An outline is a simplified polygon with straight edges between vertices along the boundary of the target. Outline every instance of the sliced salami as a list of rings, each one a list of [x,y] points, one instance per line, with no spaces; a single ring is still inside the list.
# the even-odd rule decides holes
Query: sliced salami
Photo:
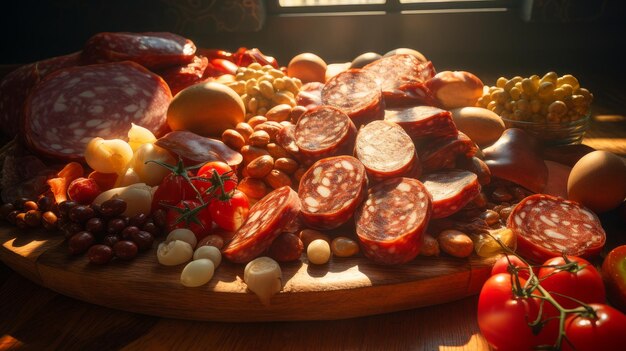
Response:
[[[320,160],[311,166],[301,179],[298,191],[302,206],[301,217],[307,226],[319,229],[334,229],[345,223],[353,216],[354,212],[363,200],[367,186],[367,179],[365,168],[356,158],[349,156],[337,156]]]
[[[273,191],[259,201],[250,209],[248,218],[234,235],[233,239],[222,251],[223,255],[231,261],[237,263],[246,263],[257,257],[267,250],[271,244],[297,216],[300,210],[300,201],[297,193],[287,186],[284,186]]]
[[[295,141],[301,155],[306,164],[311,164],[323,158],[342,155],[351,155],[353,152],[357,131],[355,125],[347,115],[340,110],[334,107],[324,105],[308,111],[301,116],[298,121],[295,128]]]
[[[209,64],[208,58],[197,56],[189,64],[172,67],[157,72],[168,84],[173,95],[175,95],[182,90],[192,85],[205,80],[204,74]]]
[[[480,193],[481,187],[478,181],[477,175],[471,172],[462,170],[448,170],[424,175],[421,180],[431,196],[433,209],[432,218],[434,219],[447,217],[457,212],[470,202]]]
[[[324,83],[316,82],[310,82],[302,85],[296,97],[296,105],[305,107],[308,110],[316,107],[322,105],[322,99],[321,94],[324,87]]]
[[[236,167],[243,162],[243,156],[229,147],[220,140],[204,137],[189,131],[182,130],[180,131],[173,131],[158,139],[155,143],[157,146],[161,147],[182,158],[186,165],[191,166],[207,162],[216,161],[221,161],[225,162],[232,167]]]
[[[295,130],[296,128],[294,124],[290,124],[282,127],[276,134],[276,143],[280,146],[290,154],[297,160],[301,159],[299,148],[296,143]]]
[[[384,118],[384,102],[379,84],[375,81],[375,76],[360,69],[351,69],[338,74],[326,82],[321,94],[323,104],[337,107],[351,118],[357,128],[372,121]]]
[[[420,62],[415,56],[407,54],[399,54],[381,58],[365,66],[363,70],[370,72],[375,76],[382,89],[384,99],[387,107],[402,106],[407,106],[421,104],[430,104],[433,100],[429,91],[425,86],[425,82],[434,76],[436,72],[431,62]]]
[[[417,156],[415,147],[411,139],[403,129],[395,123],[387,121],[374,121],[363,127],[358,132],[355,145],[355,156],[363,163],[369,176],[374,180],[379,180],[402,176],[411,173],[412,176],[418,176],[421,169]]]
[[[458,156],[473,157],[476,153],[478,149],[474,142],[466,135],[460,131],[453,136],[430,138],[421,141],[418,149],[418,153],[424,172],[430,172],[442,169],[448,169],[455,168],[456,160]]]
[[[168,86],[161,78],[137,64],[130,62],[124,62],[67,68],[59,70],[51,74],[34,88],[25,104],[24,139],[32,150],[46,156],[67,160],[81,160],[87,143],[94,137],[128,140],[127,133],[132,123],[145,127],[154,133],[157,137],[162,135],[166,128],[166,111],[172,97]]]
[[[443,110],[432,106],[415,106],[415,107],[391,109],[386,109],[384,119],[396,123],[402,127],[412,139],[427,137],[455,135],[457,133],[457,129],[452,118],[450,111]]]
[[[166,32],[149,32],[139,33],[117,32],[102,32],[93,36],[86,42],[83,52],[83,59],[88,63],[100,63],[124,61],[132,61],[140,64],[151,70],[157,70],[168,67],[185,64],[194,61],[196,47],[192,41],[178,35]]]
[[[419,252],[422,242],[422,236],[425,231],[431,216],[432,208],[431,200],[427,190],[421,182],[412,178],[393,178],[384,181],[369,189],[367,198],[355,213],[356,233],[365,256],[377,263],[384,264],[400,264],[408,262],[415,258]]]
[[[598,254],[605,244],[606,235],[598,218],[594,213],[575,202],[544,194],[535,194],[525,198],[514,207],[507,221],[507,227],[511,229],[517,238],[517,251],[522,257],[538,263],[543,262],[549,258],[556,256],[567,255],[588,257]]]

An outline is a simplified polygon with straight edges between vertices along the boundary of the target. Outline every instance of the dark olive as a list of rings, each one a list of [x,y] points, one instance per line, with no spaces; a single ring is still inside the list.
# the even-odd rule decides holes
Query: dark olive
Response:
[[[160,236],[162,232],[162,231],[154,222],[150,221],[149,221],[145,223],[141,229],[144,231],[146,231],[153,235],[155,237]]]
[[[160,228],[165,228],[165,227],[167,223],[166,211],[162,209],[158,209],[152,212],[152,218],[153,220],[155,225]]]
[[[138,232],[133,232],[130,237],[131,240],[138,246],[139,250],[143,251],[151,248],[153,244],[154,240],[154,236],[150,233],[146,231],[136,231]]]
[[[9,213],[15,210],[15,205],[11,203],[5,203],[0,206],[0,219],[2,219],[6,220]]]
[[[111,219],[107,222],[107,227],[106,232],[109,234],[119,234],[127,225],[127,223],[124,218],[116,217]]]
[[[61,202],[58,206],[59,210],[59,214],[63,217],[68,217],[69,215],[69,211],[74,207],[78,205],[78,203],[74,201],[68,200]]]
[[[133,226],[140,227],[144,225],[148,219],[148,216],[144,213],[140,213],[132,217],[130,217],[129,221],[129,225]]]
[[[138,246],[134,242],[127,240],[122,240],[118,242],[113,246],[113,251],[115,256],[123,260],[128,260],[132,259],[137,255],[138,251]]]
[[[113,252],[112,248],[106,245],[101,244],[97,244],[90,247],[88,251],[87,255],[91,263],[98,264],[105,264],[109,262],[113,257]]]
[[[38,207],[41,211],[48,211],[52,210],[54,202],[54,201],[51,197],[47,196],[42,196],[38,199],[37,203]]]
[[[62,232],[66,238],[70,238],[75,234],[83,230],[83,226],[81,224],[73,222],[67,222],[62,225],[61,226],[60,228]]]
[[[110,217],[118,216],[122,214],[127,209],[127,204],[125,200],[118,198],[113,198],[103,202],[100,206],[100,211],[103,216]]]
[[[105,223],[101,218],[95,217],[91,217],[93,218],[88,219],[85,224],[85,230],[89,231],[94,234],[94,235],[99,236],[105,233]]]
[[[93,234],[89,232],[85,231],[81,231],[71,236],[68,243],[69,249],[70,254],[74,255],[81,254],[87,251],[95,242],[95,238]]]
[[[69,211],[69,220],[79,223],[84,223],[95,216],[95,212],[90,206],[82,205],[78,205],[74,207]]]
[[[20,211],[15,209],[11,211],[10,211],[5,218],[10,224],[15,225],[16,223],[16,219],[18,214],[22,212]]]
[[[135,234],[141,230],[138,227],[134,226],[127,226],[121,231],[121,235],[124,240],[130,240],[132,235]]]
[[[22,212],[19,212],[16,217],[15,220],[15,224],[18,228],[22,229],[26,229],[28,226],[28,225],[25,220],[26,213]]]
[[[109,247],[113,247],[119,240],[120,242],[120,238],[118,235],[110,234],[108,235],[106,235],[103,239],[103,244],[109,246]]]

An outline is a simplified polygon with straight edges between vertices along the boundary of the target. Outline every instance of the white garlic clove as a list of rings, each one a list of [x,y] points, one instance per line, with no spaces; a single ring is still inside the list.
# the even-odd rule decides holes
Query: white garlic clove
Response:
[[[259,257],[248,263],[245,268],[244,273],[244,281],[247,285],[249,290],[256,294],[265,306],[269,306],[271,297],[282,289],[282,273],[279,264],[274,260],[268,257]]]
[[[166,242],[168,242],[176,240],[180,240],[188,243],[193,248],[195,248],[197,244],[197,239],[195,235],[191,230],[184,228],[179,228],[171,231],[166,238]]]
[[[190,261],[193,256],[193,250],[190,244],[184,241],[180,240],[173,240],[175,241],[166,242],[159,244],[157,251],[157,258],[160,264],[168,266],[173,266],[181,264]]]
[[[214,274],[215,266],[212,260],[206,259],[199,259],[190,262],[186,265],[181,274],[180,280],[182,285],[188,287],[196,287],[201,286],[209,282],[212,278]]]
[[[220,265],[222,258],[221,252],[217,247],[213,246],[201,246],[196,249],[193,255],[193,260],[204,259],[209,259],[213,262],[216,267]]]

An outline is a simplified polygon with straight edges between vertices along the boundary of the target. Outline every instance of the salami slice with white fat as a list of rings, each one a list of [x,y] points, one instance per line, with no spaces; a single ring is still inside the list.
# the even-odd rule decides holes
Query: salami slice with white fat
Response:
[[[374,180],[379,180],[407,175],[418,176],[421,170],[420,162],[417,156],[415,147],[411,139],[401,127],[392,122],[382,120],[372,122],[360,129],[357,135],[354,154],[364,165],[368,174]]]
[[[455,168],[457,157],[463,156],[469,158],[473,157],[476,153],[478,149],[474,142],[466,135],[459,131],[455,135],[442,137],[427,138],[419,142],[420,146],[417,148],[419,157],[424,171],[430,172],[442,169],[448,169]]]
[[[367,176],[362,163],[352,156],[338,156],[323,159],[313,164],[301,178],[298,193],[302,204],[301,217],[307,226],[319,229],[334,229],[347,222],[352,216],[357,207],[363,200],[367,187]]]
[[[554,256],[560,256],[564,254],[574,256],[589,257],[598,254],[606,243],[606,234],[597,216],[591,211],[576,202],[565,200],[561,198],[544,194],[535,194],[525,198],[516,205],[507,220],[507,227],[513,231],[517,238],[517,253],[529,260],[540,263]]]
[[[421,247],[423,234],[430,219],[432,208],[430,196],[424,185],[418,180],[411,178],[393,178],[384,181],[370,188],[366,199],[355,213],[356,231],[364,255],[378,264],[400,264],[408,262],[415,258]]]
[[[298,106],[302,106],[309,110],[321,105],[322,105],[322,99],[321,94],[324,87],[324,83],[318,82],[309,82],[302,85],[296,97],[296,103]]]
[[[370,72],[375,76],[377,81],[381,86],[385,102],[387,107],[408,106],[420,104],[427,104],[432,105],[433,99],[430,92],[426,87],[425,82],[434,76],[436,72],[431,62],[421,62],[412,55],[406,54],[399,54],[385,57],[384,57],[365,66],[363,70]]]
[[[132,61],[138,63],[151,70],[156,70],[172,66],[185,64],[194,61],[196,46],[192,41],[176,34],[165,32],[148,32],[140,33],[118,32],[101,32],[91,37],[84,45],[83,58],[87,63],[100,63],[126,61]]]
[[[248,218],[234,235],[233,239],[222,251],[223,255],[232,262],[239,263],[246,263],[259,256],[269,248],[273,240],[281,234],[292,222],[297,216],[300,210],[300,201],[297,193],[287,186],[284,186],[273,191],[267,195],[258,202],[250,209]]]
[[[353,152],[355,140],[357,132],[355,125],[347,115],[338,109],[330,106],[323,105],[308,111],[303,114],[296,123],[295,132],[295,141],[303,160],[309,165],[323,158],[342,155],[351,155]]]
[[[470,202],[480,193],[481,187],[478,181],[477,175],[471,172],[462,170],[450,170],[432,173],[422,176],[421,180],[431,196],[433,208],[432,218],[434,219],[447,217],[457,212]]]
[[[159,137],[166,131],[166,114],[169,103],[172,97],[169,88],[163,79],[139,65],[132,62],[115,63],[74,67],[59,70],[51,74],[34,88],[25,104],[25,116],[23,126],[25,141],[32,150],[43,155],[65,160],[81,160],[87,143],[94,137],[129,140],[127,134],[132,122],[147,129]]]
[[[325,83],[321,93],[322,103],[336,107],[348,115],[352,120],[357,128],[372,121],[383,119],[385,106],[380,87],[372,74],[359,69],[351,69],[338,74]]]
[[[173,95],[175,95],[182,90],[192,85],[205,80],[204,75],[209,63],[208,59],[206,57],[196,56],[193,61],[187,64],[171,67],[157,72],[168,84]]]
[[[427,137],[455,135],[457,133],[457,129],[452,118],[451,112],[431,106],[414,106],[416,107],[389,109],[386,110],[384,119],[396,123],[402,127],[412,139]]]

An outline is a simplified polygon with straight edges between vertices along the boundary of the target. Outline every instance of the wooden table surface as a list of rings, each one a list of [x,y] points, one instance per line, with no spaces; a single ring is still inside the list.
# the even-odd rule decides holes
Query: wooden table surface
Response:
[[[0,263],[0,349],[62,349],[66,350],[137,349],[161,350],[180,349],[224,350],[475,350],[489,350],[489,346],[479,332],[476,320],[477,296],[449,303],[412,310],[345,320],[301,322],[239,323],[199,322],[145,316],[106,308],[72,299],[37,285]],[[610,151],[626,157],[626,93],[620,80],[605,79],[589,74],[583,80],[595,94],[593,123],[584,143],[596,148]]]

